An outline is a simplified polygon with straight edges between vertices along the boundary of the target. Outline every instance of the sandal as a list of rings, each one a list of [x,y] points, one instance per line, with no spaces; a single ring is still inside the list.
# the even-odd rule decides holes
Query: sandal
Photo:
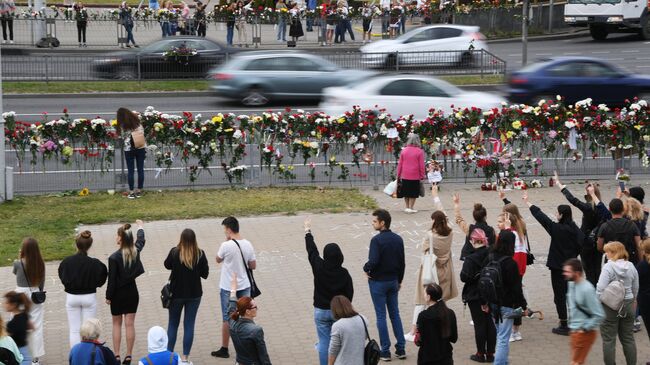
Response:
[[[122,365],[130,365],[132,360],[132,356],[131,355],[127,355],[122,363]]]
[[[116,355],[115,358],[117,364],[121,364],[121,360],[120,355]]]

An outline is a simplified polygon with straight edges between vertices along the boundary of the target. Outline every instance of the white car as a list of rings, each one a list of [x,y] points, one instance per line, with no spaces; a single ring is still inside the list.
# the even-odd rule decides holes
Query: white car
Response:
[[[409,31],[395,39],[389,40],[382,40],[370,43],[360,48],[363,64],[370,67],[388,67],[393,68],[397,65],[419,65],[428,64],[432,65],[447,64],[454,64],[470,66],[477,62],[476,55],[472,50],[488,49],[484,35],[480,33],[478,26],[469,26],[445,24],[420,27]]]
[[[500,107],[505,98],[493,94],[481,92],[465,91],[444,81],[431,77],[420,75],[386,75],[371,78],[361,83],[340,87],[330,87],[323,90],[323,100],[319,106],[319,110],[331,116],[339,116],[347,111],[351,111],[353,106],[358,105],[363,110],[369,109],[374,110],[384,109],[395,118],[401,116],[413,114],[416,120],[423,120],[427,118],[431,108],[443,110],[448,115],[452,110],[451,104],[456,108],[476,107],[486,110]]]

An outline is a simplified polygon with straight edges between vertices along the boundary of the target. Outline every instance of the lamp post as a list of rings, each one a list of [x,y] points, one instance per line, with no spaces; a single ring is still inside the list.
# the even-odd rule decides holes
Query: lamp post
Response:
[[[529,12],[529,0],[523,0],[522,13],[522,66],[525,66],[527,63],[528,34]]]

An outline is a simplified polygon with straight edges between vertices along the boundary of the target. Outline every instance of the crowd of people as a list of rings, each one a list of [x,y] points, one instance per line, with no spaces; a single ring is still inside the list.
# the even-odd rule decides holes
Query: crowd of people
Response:
[[[403,237],[391,230],[392,214],[379,208],[372,213],[372,227],[377,233],[370,241],[368,259],[363,268],[374,308],[379,339],[379,358],[383,361],[407,358],[406,341],[413,341],[418,347],[417,364],[453,364],[453,345],[459,339],[456,313],[445,304],[459,295],[457,274],[463,284],[461,299],[470,309],[477,351],[465,356],[478,363],[508,364],[510,342],[522,341],[521,318],[541,313],[531,310],[524,280],[527,266],[534,264],[527,228],[518,206],[499,193],[504,204],[493,229],[488,222],[487,211],[482,203],[473,204],[471,224],[461,214],[462,196],[453,194],[453,218],[446,214],[437,184],[431,184],[434,211],[421,247],[422,258],[416,275],[412,328],[405,334],[398,303],[406,268]],[[615,364],[617,337],[621,343],[627,365],[639,364],[634,335],[641,328],[638,319],[644,320],[646,332],[650,323],[650,241],[647,235],[648,207],[644,206],[645,191],[640,187],[619,190],[607,206],[602,202],[598,184],[587,183],[584,188],[585,202],[575,197],[555,174],[554,185],[570,204],[558,204],[553,219],[532,201],[525,190],[521,195],[522,203],[550,237],[547,261],[558,323],[551,333],[570,337],[570,364],[584,364],[600,330],[605,365]],[[77,253],[62,260],[57,273],[65,289],[71,365],[131,363],[136,339],[134,323],[139,304],[137,278],[145,272],[140,256],[145,248],[144,222],[119,226],[115,237],[116,251],[109,256],[108,265],[89,255],[93,240],[91,231],[82,231],[76,238]],[[344,252],[336,242],[324,245],[321,256],[308,218],[304,221],[305,247],[313,276],[313,315],[317,338],[317,359],[321,365],[363,363],[366,343],[369,339],[368,318],[352,307],[355,290],[350,272],[344,267]],[[230,359],[229,344],[232,337],[237,364],[272,364],[262,327],[254,322],[258,312],[253,274],[258,265],[253,244],[242,237],[238,220],[232,216],[221,221],[226,241],[222,243],[215,258],[222,271],[219,279],[222,325],[221,345],[211,356]],[[162,264],[170,271],[167,330],[155,325],[148,331],[148,353],[138,364],[190,364],[196,318],[203,294],[201,282],[209,277],[208,257],[198,245],[194,231],[186,228]],[[17,289],[4,295],[4,307],[12,320],[0,324],[0,361],[38,364],[45,353],[43,334],[45,267],[36,239],[24,239],[19,257],[13,265]],[[418,150],[419,138],[412,134],[399,165],[418,160],[416,169],[405,166],[398,167],[398,177],[415,181],[424,177],[424,162]],[[103,329],[97,318],[96,290],[106,284],[105,300],[112,314],[112,348],[99,341]],[[462,268],[459,274],[454,272],[451,221],[456,223],[465,237],[460,256]],[[175,353],[176,340],[182,314],[183,318],[182,352]],[[574,222],[571,204],[583,212],[581,226]],[[420,190],[415,184],[401,183],[401,189]],[[395,338],[394,351],[389,333],[388,318]],[[126,341],[126,350],[121,349],[123,324]],[[405,194],[406,205],[412,207],[409,196]]]

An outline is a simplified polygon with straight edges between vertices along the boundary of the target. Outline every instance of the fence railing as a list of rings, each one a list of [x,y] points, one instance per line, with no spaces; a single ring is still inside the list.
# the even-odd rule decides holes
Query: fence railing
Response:
[[[247,144],[245,148],[246,155],[239,165],[246,168],[241,175],[234,174],[215,161],[206,169],[200,169],[193,182],[188,179],[188,167],[171,160],[169,168],[160,167],[155,163],[157,151],[148,150],[145,162],[145,189],[235,186],[304,185],[374,186],[380,188],[394,179],[397,161],[393,154],[386,151],[386,145],[380,144],[371,148],[373,161],[355,163],[350,150],[331,151],[304,165],[300,156],[285,162],[292,169],[289,174],[283,174],[274,166],[268,167],[261,162],[259,144]],[[66,165],[56,159],[48,160],[44,165],[19,165],[14,151],[7,151],[7,166],[14,166],[14,191],[19,194],[29,194],[75,190],[86,187],[93,191],[126,190],[126,167],[122,151],[116,150],[115,161],[109,165],[86,162]],[[588,179],[613,178],[617,169],[623,168],[634,176],[648,176],[650,171],[642,166],[641,160],[632,155],[618,159],[610,157],[601,157],[576,160],[558,153],[555,157],[544,158],[542,165],[533,170],[517,174],[528,183],[533,179],[540,179],[545,185],[555,170],[563,176]],[[444,156],[438,160],[444,168],[444,182],[463,182],[474,183],[478,187],[485,179],[483,172],[465,171],[460,157]],[[278,150],[288,154],[288,146],[277,145]],[[329,158],[336,157],[337,164],[331,164]],[[224,155],[222,161],[228,161],[230,155]],[[197,161],[189,160],[190,165]],[[515,160],[517,164],[523,161]]]
[[[128,79],[132,80],[151,79],[199,79],[207,77],[210,69],[229,60],[233,55],[226,53],[201,53],[191,56],[166,56],[161,53],[150,54],[136,50],[123,54],[77,55],[54,55],[32,56],[8,55],[2,57],[2,73],[4,81],[76,81],[110,79]],[[320,55],[343,68],[416,73],[436,75],[504,75],[506,71],[506,62],[487,51],[481,50],[465,50],[461,51],[370,53],[348,52],[327,53]]]

